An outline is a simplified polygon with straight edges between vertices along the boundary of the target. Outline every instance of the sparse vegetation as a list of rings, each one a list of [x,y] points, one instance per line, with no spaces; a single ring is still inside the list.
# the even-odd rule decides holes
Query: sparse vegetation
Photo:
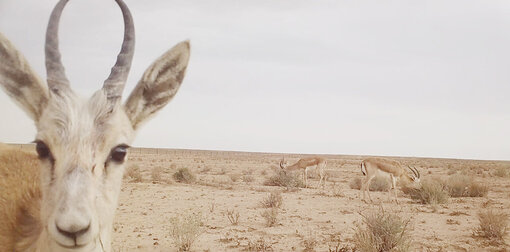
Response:
[[[254,181],[254,180],[253,176],[249,175],[243,175],[242,179],[243,181],[244,182],[249,183]]]
[[[143,181],[139,166],[135,164],[129,165],[126,169],[124,176],[125,178],[129,178],[131,180],[128,182],[133,182],[138,183]]]
[[[303,244],[304,248],[303,251],[306,252],[311,252],[315,251],[315,248],[318,244],[318,242],[316,238],[312,236],[311,236],[303,240]]]
[[[162,176],[163,170],[164,169],[160,166],[156,166],[158,167],[154,167],[151,171],[151,178],[153,183],[159,183],[163,182]]]
[[[190,251],[192,245],[195,241],[202,233],[202,214],[192,213],[190,214],[185,214],[178,217],[174,217],[170,219],[171,231],[170,233],[173,239],[175,244],[179,251]]]
[[[392,251],[410,251],[411,243],[411,238],[409,232],[409,224],[410,220],[402,219],[399,215],[385,211],[381,207],[380,211],[375,211],[362,216],[362,221],[363,225],[359,224],[356,229],[356,232],[354,236],[354,242],[356,251],[367,252]]]
[[[299,176],[294,175],[290,173],[288,173],[281,171],[277,171],[274,175],[268,178],[264,183],[264,185],[268,186],[272,186],[293,187],[305,187],[303,180],[299,178]]]
[[[275,207],[268,209],[264,210],[261,215],[266,221],[266,225],[269,227],[271,227],[277,224],[278,224],[278,208],[273,208]]]
[[[417,201],[422,204],[429,204],[433,205],[438,204],[445,204],[448,200],[449,196],[447,192],[442,184],[436,180],[429,179],[423,181],[419,187],[413,187],[403,186],[402,191],[406,194],[410,195],[412,199]]]
[[[174,180],[178,182],[187,183],[191,183],[195,181],[195,176],[186,168],[182,168],[173,174],[173,176]]]
[[[249,240],[245,250],[251,252],[268,252],[273,251],[271,244],[267,243],[263,237],[261,237],[255,241]]]
[[[444,186],[448,192],[451,197],[483,197],[487,195],[488,191],[488,187],[477,182],[473,178],[469,176],[458,174],[456,174],[451,176],[444,182]]]
[[[491,210],[486,211],[478,213],[479,226],[474,232],[474,236],[482,237],[488,239],[497,244],[504,243],[504,237],[508,231],[508,221],[509,217],[507,213],[496,213]]]
[[[229,221],[232,225],[238,225],[239,221],[240,213],[234,209],[230,210],[227,210],[227,212],[226,214]]]
[[[508,167],[500,166],[502,167],[498,167],[494,172],[494,175],[498,177],[510,177],[510,168]]]
[[[272,192],[260,202],[261,206],[267,208],[280,208],[283,202],[283,199],[280,192],[278,191],[274,191]]]
[[[389,179],[381,176],[377,176],[372,179],[369,188],[370,191],[386,191],[390,190],[391,186]],[[351,189],[355,189],[360,190],[364,179],[360,178],[361,177],[357,177],[351,181],[349,185]]]

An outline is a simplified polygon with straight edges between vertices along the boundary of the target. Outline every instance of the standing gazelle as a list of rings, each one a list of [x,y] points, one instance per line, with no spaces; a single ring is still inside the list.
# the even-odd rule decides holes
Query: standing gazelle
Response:
[[[420,175],[419,171],[415,168],[407,167],[412,173],[406,172],[406,168],[400,163],[396,161],[388,159],[382,158],[366,158],[361,163],[361,171],[366,177],[360,189],[363,194],[362,200],[365,201],[365,193],[367,193],[370,201],[372,201],[369,190],[370,183],[373,178],[378,175],[385,175],[391,177],[391,185],[394,192],[395,201],[398,205],[398,201],[396,187],[396,182],[399,180],[405,180],[405,182],[409,182],[413,181],[419,183],[420,179]],[[390,190],[388,195],[389,197],[391,193]],[[365,170],[364,172],[363,167]]]
[[[12,167],[14,161],[8,156],[15,153],[1,149],[0,154],[7,158],[0,159],[1,189],[3,194],[10,194],[10,201],[0,201],[0,216],[11,219],[4,221],[12,224],[0,227],[0,251],[111,251],[111,241],[112,225],[119,194],[127,151],[136,131],[147,118],[166,105],[175,95],[183,79],[188,62],[190,50],[189,42],[181,42],[156,60],[147,70],[125,103],[121,104],[122,93],[132,61],[135,39],[133,20],[127,7],[122,0],[116,0],[123,14],[125,29],[123,44],[116,63],[101,89],[94,93],[88,100],[80,99],[72,90],[64,71],[58,47],[58,25],[62,11],[68,0],[60,0],[52,12],[47,29],[45,50],[47,75],[47,86],[33,71],[26,60],[7,38],[0,34],[0,85],[34,121],[37,131],[35,139],[39,168],[27,167]],[[22,185],[33,181],[32,192],[25,192]],[[16,213],[12,217],[7,213]]]
[[[284,165],[285,161],[283,157],[280,163],[280,168],[284,171],[303,170],[304,182],[306,188],[307,184],[308,173],[309,169],[313,169],[314,166],[319,175],[319,181],[317,187],[318,189],[322,183],[323,187],[325,183],[325,169],[327,162],[326,160],[320,157],[311,157],[309,158],[304,158],[300,159],[295,163],[289,166]]]

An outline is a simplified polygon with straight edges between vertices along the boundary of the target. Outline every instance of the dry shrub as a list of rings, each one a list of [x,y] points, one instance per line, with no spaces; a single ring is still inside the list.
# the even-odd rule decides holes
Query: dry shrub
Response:
[[[266,221],[266,225],[269,227],[271,227],[277,224],[278,222],[278,208],[271,208],[269,209],[264,210],[261,215]]]
[[[449,177],[444,184],[448,192],[451,197],[483,197],[487,195],[488,191],[488,187],[476,182],[472,177],[460,174],[456,174]]]
[[[438,204],[442,204],[447,202],[449,197],[448,193],[442,184],[436,180],[429,179],[423,181],[419,187],[415,187],[405,186],[402,187],[402,191],[406,194],[410,195],[412,199],[417,201],[422,204],[431,204],[433,205]]]
[[[229,221],[232,225],[238,225],[239,221],[240,213],[234,209],[230,210],[227,210],[227,214],[226,214]]]
[[[254,181],[254,180],[253,176],[249,175],[243,175],[242,179],[243,181],[244,182],[249,183]]]
[[[481,237],[489,239],[495,243],[499,244],[504,242],[504,237],[508,230],[508,221],[509,217],[507,213],[496,213],[491,210],[486,211],[478,213],[479,226],[474,232],[475,236]]]
[[[131,180],[128,182],[134,182],[136,183],[141,182],[143,181],[139,166],[135,164],[129,165],[126,169],[124,176],[125,178],[129,178]]]
[[[391,186],[390,180],[387,178],[381,176],[377,176],[372,179],[369,188],[370,191],[386,191],[390,190]],[[355,189],[360,190],[364,179],[357,177],[351,181],[349,185],[351,189]]]
[[[299,176],[294,175],[290,173],[287,173],[283,171],[277,171],[276,174],[266,179],[266,180],[263,185],[269,186],[273,186],[292,187],[305,187],[303,180],[299,178]]]
[[[318,242],[316,238],[311,236],[307,238],[303,241],[304,250],[303,248],[303,251],[306,252],[310,252],[315,251],[315,248],[318,244]]]
[[[279,208],[282,206],[283,200],[282,195],[281,197],[281,192],[275,191],[273,192],[272,192],[265,198],[260,202],[261,206],[267,208]]]
[[[202,214],[190,213],[192,214],[185,214],[178,217],[174,217],[170,219],[171,229],[170,233],[173,239],[175,244],[179,251],[190,251],[191,247],[195,240],[199,237],[202,232]]]
[[[356,251],[367,252],[392,251],[410,251],[412,241],[409,232],[409,224],[410,220],[401,218],[400,216],[394,213],[386,212],[381,207],[380,211],[375,211],[365,215],[361,214],[363,219],[362,221],[364,225],[357,225],[356,232],[354,236],[354,242]]]
[[[174,180],[178,182],[189,183],[191,183],[195,181],[195,176],[190,172],[188,168],[182,168],[173,174],[173,176]]]
[[[499,167],[494,171],[494,175],[498,177],[510,177],[510,168],[506,167]]]
[[[248,241],[248,243],[245,249],[246,251],[255,252],[265,252],[274,251],[271,245],[272,244],[267,243],[263,237],[262,237],[255,241]]]
[[[158,166],[159,167],[154,167],[151,172],[151,178],[153,183],[159,183],[163,181],[162,177],[163,169],[162,167]]]

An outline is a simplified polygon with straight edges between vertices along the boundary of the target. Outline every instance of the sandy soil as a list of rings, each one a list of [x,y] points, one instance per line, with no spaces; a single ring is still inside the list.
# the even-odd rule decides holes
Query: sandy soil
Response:
[[[361,175],[359,164],[364,156],[323,155],[328,161],[328,180],[324,189],[316,189],[317,177],[311,178],[311,188],[288,189],[280,187],[262,185],[266,178],[272,176],[282,155],[276,154],[145,149],[132,149],[129,166],[139,166],[144,182],[132,182],[130,177],[124,179],[114,226],[113,245],[116,251],[173,251],[177,250],[171,235],[171,218],[189,213],[196,213],[202,216],[202,232],[192,247],[192,251],[240,251],[262,239],[266,245],[275,251],[303,251],[306,241],[316,241],[315,251],[327,251],[340,242],[342,246],[352,244],[354,228],[361,220],[361,213],[382,208],[386,211],[393,211],[411,220],[414,251],[508,251],[510,247],[504,245],[494,246],[487,243],[484,239],[473,237],[473,231],[478,225],[477,214],[480,210],[490,208],[500,211],[507,211],[510,207],[510,179],[494,176],[494,169],[503,166],[510,167],[510,162],[412,158],[394,158],[405,163],[414,165],[421,171],[422,177],[433,176],[445,177],[454,173],[473,175],[478,181],[491,187],[486,197],[470,198],[451,198],[448,203],[435,206],[417,204],[399,191],[400,205],[388,201],[387,192],[371,192],[376,204],[367,204],[359,199],[359,190],[349,188],[349,183]],[[260,203],[271,191],[282,191],[283,203],[278,215],[278,224],[268,228],[265,220],[260,214],[266,210]],[[198,177],[194,184],[176,183],[171,176],[180,168],[188,168]],[[239,213],[239,225],[232,225],[226,216],[229,209]],[[151,174],[153,169],[161,169],[162,181],[155,182]],[[286,159],[291,162],[307,155],[286,155]]]

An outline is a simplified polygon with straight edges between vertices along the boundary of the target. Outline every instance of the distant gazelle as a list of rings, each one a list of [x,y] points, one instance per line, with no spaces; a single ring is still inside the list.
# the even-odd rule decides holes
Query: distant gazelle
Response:
[[[60,0],[50,16],[46,37],[45,53],[46,57],[47,85],[43,82],[31,68],[26,60],[7,38],[0,34],[0,85],[34,121],[37,131],[35,140],[38,157],[32,160],[30,155],[0,148],[0,185],[2,197],[0,203],[0,215],[3,223],[10,224],[0,226],[0,251],[39,251],[44,252],[77,251],[111,251],[111,238],[113,218],[117,204],[128,147],[134,138],[135,132],[148,118],[167,104],[175,95],[182,82],[189,59],[190,47],[187,41],[180,43],[165,53],[149,67],[125,103],[121,104],[122,93],[132,61],[135,39],[133,20],[127,7],[122,0],[116,0],[123,14],[125,30],[123,44],[115,65],[103,86],[88,99],[81,99],[72,90],[65,74],[58,47],[58,26],[60,17],[67,0]],[[25,155],[26,158],[13,158],[17,155]],[[40,168],[34,169],[35,164]]]
[[[416,168],[408,166],[407,167],[412,173],[407,172],[405,167],[400,163],[394,160],[387,159],[383,158],[367,158],[361,162],[361,172],[366,176],[364,181],[362,184],[361,189],[363,196],[362,200],[365,201],[365,193],[367,193],[370,201],[372,201],[369,190],[370,183],[373,178],[378,175],[388,175],[391,179],[391,185],[394,192],[395,201],[398,205],[398,202],[396,188],[396,181],[401,180],[408,182],[414,182],[419,183],[420,179],[420,173]],[[388,195],[389,197],[391,193],[390,190]]]
[[[289,166],[284,165],[285,161],[283,157],[280,163],[280,168],[285,171],[303,170],[303,172],[305,187],[307,187],[307,183],[308,173],[309,169],[315,168],[318,173],[320,178],[317,187],[318,188],[325,183],[324,178],[325,180],[325,169],[327,162],[326,160],[320,157],[312,157],[308,158],[304,158],[300,159],[295,163]]]

